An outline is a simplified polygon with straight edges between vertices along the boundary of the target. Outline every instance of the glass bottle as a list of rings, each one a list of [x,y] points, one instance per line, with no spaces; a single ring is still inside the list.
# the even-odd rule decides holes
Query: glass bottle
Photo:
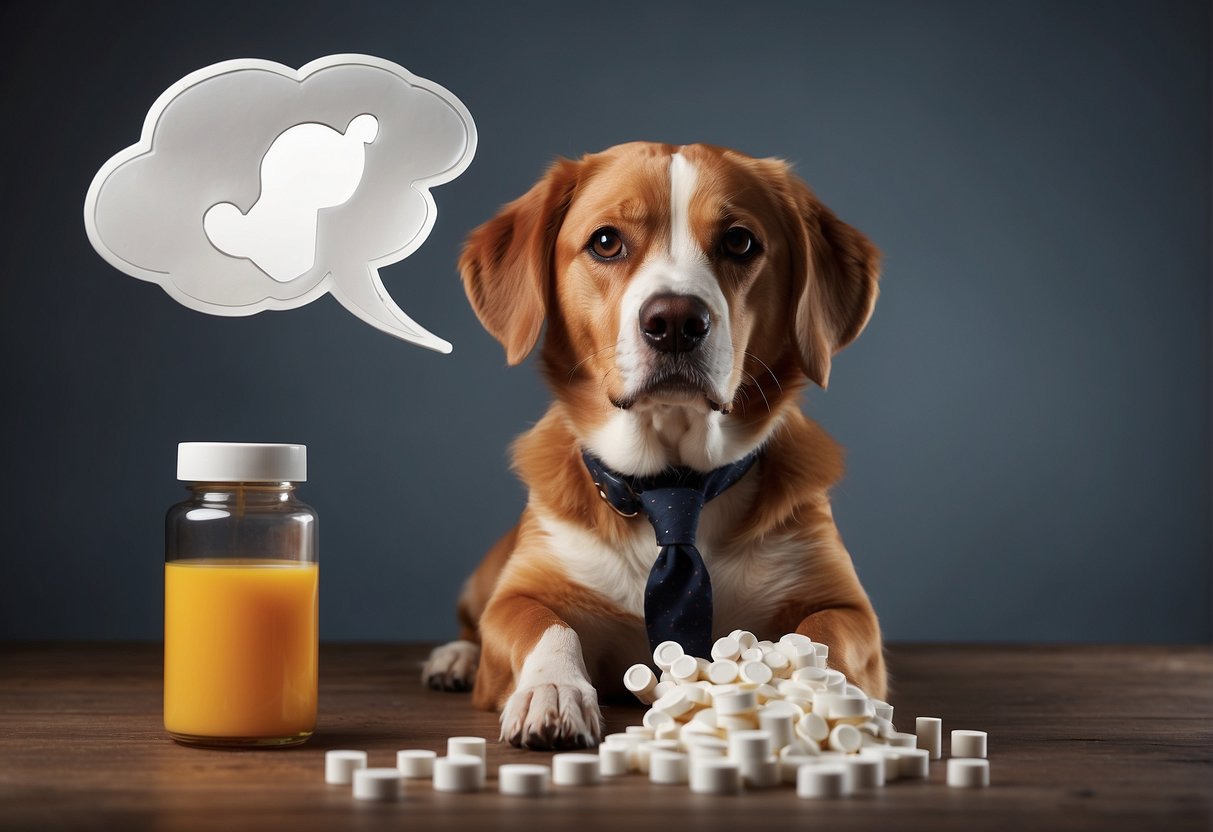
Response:
[[[306,446],[289,444],[188,442],[178,446],[178,479],[187,481],[190,497],[169,509],[166,517],[164,726],[174,740],[191,745],[261,747],[286,746],[303,743],[314,732],[316,717],[318,650],[317,512],[296,497],[296,483],[306,481]]]

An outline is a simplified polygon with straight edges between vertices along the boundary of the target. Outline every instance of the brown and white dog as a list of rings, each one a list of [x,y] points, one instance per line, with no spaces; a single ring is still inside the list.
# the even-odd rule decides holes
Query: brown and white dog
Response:
[[[530,491],[520,522],[495,545],[466,584],[459,603],[461,639],[434,650],[422,674],[432,688],[473,689],[476,706],[501,710],[501,737],[515,745],[540,748],[594,745],[601,735],[598,693],[617,693],[626,667],[650,659],[642,606],[646,580],[658,551],[653,529],[643,516],[624,518],[601,499],[581,457],[584,448],[619,473],[647,476],[675,464],[707,472],[761,448],[760,458],[742,480],[704,508],[696,541],[711,574],[715,637],[740,627],[768,640],[793,630],[830,645],[829,663],[874,697],[886,695],[886,676],[878,621],[833,521],[828,492],[842,474],[842,451],[798,406],[807,379],[826,387],[833,355],[863,330],[878,296],[878,252],[861,233],[838,219],[783,162],[704,145],[629,143],[575,161],[559,160],[533,188],[471,234],[459,263],[466,292],[484,327],[504,345],[509,364],[520,363],[543,337],[542,367],[555,399],[542,420],[514,444],[514,467]]]

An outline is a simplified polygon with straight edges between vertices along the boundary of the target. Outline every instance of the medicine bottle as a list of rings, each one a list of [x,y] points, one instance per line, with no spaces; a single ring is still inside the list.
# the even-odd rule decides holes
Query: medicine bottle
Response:
[[[178,479],[188,482],[189,497],[168,510],[166,521],[164,666],[164,725],[172,738],[187,745],[271,747],[301,744],[314,732],[316,718],[318,649],[317,513],[296,496],[296,484],[306,480],[306,446],[288,444],[188,442],[178,446]]]

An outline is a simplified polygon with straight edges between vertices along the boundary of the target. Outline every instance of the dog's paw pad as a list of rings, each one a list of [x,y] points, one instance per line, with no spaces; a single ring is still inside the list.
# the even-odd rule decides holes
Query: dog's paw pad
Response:
[[[431,689],[458,692],[471,690],[475,677],[481,648],[472,642],[459,640],[434,648],[422,669],[421,676],[422,682]]]
[[[501,739],[516,747],[535,749],[568,749],[591,748],[601,740],[601,718],[596,693],[590,685],[541,684],[527,689],[515,691],[506,702],[501,715]]]

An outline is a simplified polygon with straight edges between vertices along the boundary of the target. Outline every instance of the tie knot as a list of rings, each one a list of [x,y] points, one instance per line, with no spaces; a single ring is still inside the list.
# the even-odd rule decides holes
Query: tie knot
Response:
[[[699,517],[705,502],[705,493],[700,489],[689,487],[650,488],[640,495],[641,505],[655,532],[658,546],[683,545],[694,545]]]

